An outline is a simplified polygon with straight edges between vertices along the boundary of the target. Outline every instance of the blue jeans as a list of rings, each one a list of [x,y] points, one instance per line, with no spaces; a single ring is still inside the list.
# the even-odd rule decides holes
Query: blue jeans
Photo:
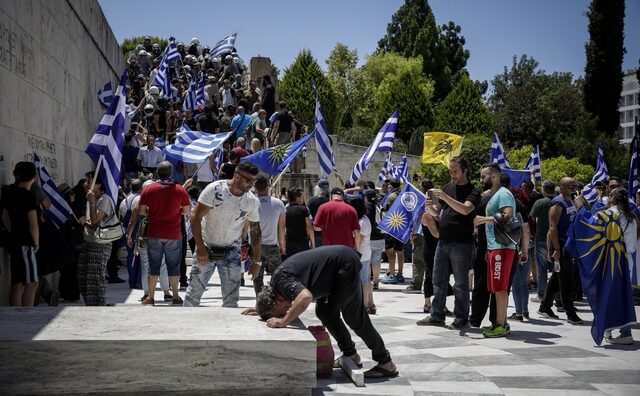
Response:
[[[218,268],[221,284],[221,288],[223,303],[223,307],[237,308],[238,306],[241,271],[240,246],[234,246],[225,253],[225,256],[223,260],[210,261],[205,265],[198,265],[196,256],[193,257],[192,267],[190,275],[189,283],[183,305],[187,307],[193,307],[199,305],[202,296],[210,279],[214,273],[216,268]]]
[[[148,237],[147,240],[147,246],[149,261],[149,275],[159,277],[163,256],[167,267],[168,276],[180,276],[180,269],[182,245],[182,240],[163,239]]]
[[[139,247],[139,254],[141,269],[141,281],[143,290],[145,294],[148,294],[149,259],[148,251],[146,242],[141,242],[141,244]],[[164,258],[160,268],[160,273],[159,278],[162,291],[163,290],[169,290],[170,286],[168,279],[167,267]]]
[[[467,321],[469,316],[469,306],[470,298],[469,294],[468,275],[471,266],[472,248],[472,243],[448,242],[440,240],[436,248],[432,278],[434,291],[434,297],[432,302],[431,315],[434,319],[444,321],[445,317],[444,310],[447,294],[447,287],[450,275],[453,274],[454,278],[454,295],[455,299],[454,314],[455,318]]]
[[[536,241],[535,244],[535,251],[537,270],[537,285],[538,289],[537,291],[538,297],[542,298],[544,295],[548,280],[548,276],[549,264],[546,257],[548,252],[547,246],[546,242]]]
[[[528,288],[528,282],[530,266],[530,259],[523,263],[516,258],[515,267],[513,274],[512,291],[516,310],[516,314],[521,315],[524,313],[528,313],[528,299],[529,295]]]

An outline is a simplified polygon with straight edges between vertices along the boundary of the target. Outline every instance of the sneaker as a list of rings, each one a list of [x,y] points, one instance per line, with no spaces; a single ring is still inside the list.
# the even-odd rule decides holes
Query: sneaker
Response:
[[[503,337],[509,334],[510,330],[507,329],[506,326],[500,325],[501,324],[497,324],[484,331],[483,332],[483,336],[489,338],[496,338]]]
[[[381,283],[386,284],[397,284],[398,282],[396,278],[396,276],[387,274],[380,280]]]
[[[523,315],[518,315],[517,313],[513,313],[512,315],[507,318],[513,320],[514,320],[522,322],[524,321],[524,319]]]
[[[565,307],[560,306],[556,306],[556,309],[557,311],[563,313],[561,312],[565,312],[567,311],[563,308]]]
[[[373,283],[373,290],[379,290],[379,283],[375,282],[377,283]]]
[[[542,298],[539,296],[537,296],[530,299],[530,301],[534,303],[540,303],[542,302]]]
[[[470,325],[468,320],[460,319],[455,319],[452,323],[446,326],[448,329],[453,330],[461,330],[469,327]]]
[[[567,314],[567,322],[573,325],[578,325],[583,323],[582,319],[577,316],[577,314],[573,313],[575,314]]]
[[[403,291],[404,293],[411,294],[418,294],[422,293],[421,289],[419,288],[417,288],[413,285],[409,285],[411,286],[407,286]]]
[[[432,316],[428,316],[423,319],[416,322],[417,326],[434,326],[445,327],[445,321],[443,320],[438,320],[432,317]]]
[[[610,344],[621,345],[631,345],[635,342],[634,341],[632,336],[625,336],[627,337],[617,336],[619,337],[611,338],[605,338],[606,342]]]
[[[481,322],[477,322],[472,320],[469,320],[469,325],[472,327],[476,328],[480,328],[481,324]]]
[[[404,279],[403,275],[399,274],[395,276],[397,283],[400,283],[401,284],[405,282],[405,277]]]
[[[483,332],[483,333],[488,330],[495,326],[493,323],[492,325],[486,326],[482,326],[481,329]]]
[[[538,314],[546,318],[553,319],[559,319],[559,317],[555,314],[551,308],[540,306],[539,311],[538,309]]]
[[[443,312],[445,316],[453,316],[453,312],[449,310],[448,309],[445,305]]]
[[[530,317],[529,312],[524,312],[523,315],[524,318],[528,320],[530,319]]]
[[[188,284],[185,280],[185,282],[180,282],[180,289],[186,289],[188,288]]]
[[[504,326],[507,332],[510,333],[510,325],[509,323],[505,323],[505,325]]]

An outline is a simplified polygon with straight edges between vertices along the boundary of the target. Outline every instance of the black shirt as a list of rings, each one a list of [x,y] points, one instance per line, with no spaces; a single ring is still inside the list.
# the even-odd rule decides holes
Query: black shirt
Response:
[[[379,210],[377,205],[370,202],[365,203],[366,214],[371,224],[371,231],[370,240],[379,240],[384,239],[384,235],[378,227],[378,223],[376,217],[378,209]]]
[[[28,213],[37,210],[37,200],[35,195],[30,191],[16,185],[12,185],[7,188],[3,188],[2,193],[2,201],[0,205],[2,209],[7,211],[11,225],[10,239],[11,243],[20,246],[34,246],[34,244],[29,227]]]
[[[470,243],[472,240],[474,228],[473,222],[475,217],[476,209],[480,201],[480,192],[470,183],[463,185],[457,185],[453,183],[449,183],[442,188],[442,191],[459,202],[464,203],[468,201],[474,205],[474,209],[467,215],[460,214],[453,209],[442,200],[442,212],[439,225],[439,239],[448,242],[455,242]]]
[[[228,180],[232,179],[235,172],[236,164],[229,163],[227,162],[222,165],[219,176],[220,179]]]
[[[340,271],[350,266],[359,271],[361,265],[358,253],[353,249],[340,245],[326,246],[298,253],[287,259],[275,270],[270,283],[273,288],[280,294],[291,301],[305,288],[309,290],[315,298],[325,297],[335,292],[335,287],[339,282]],[[358,276],[352,277],[359,282]]]
[[[286,209],[286,236],[287,244],[292,241],[302,242],[300,241],[308,242],[306,227],[306,221],[309,217],[309,209],[304,205],[289,205]]]
[[[220,125],[218,121],[214,116],[210,115],[205,115],[201,117],[198,121],[200,125],[200,130],[203,132],[211,133],[215,133],[216,129],[220,127]]]
[[[329,202],[329,198],[328,197],[316,196],[317,197],[313,197],[309,200],[308,207],[308,208],[313,219],[315,217],[318,210],[321,205],[327,202]]]
[[[288,132],[288,133],[292,132],[291,125],[293,121],[293,118],[287,113],[289,112],[281,112],[283,111],[276,113],[276,117],[275,120],[280,122],[279,123],[278,132]]]

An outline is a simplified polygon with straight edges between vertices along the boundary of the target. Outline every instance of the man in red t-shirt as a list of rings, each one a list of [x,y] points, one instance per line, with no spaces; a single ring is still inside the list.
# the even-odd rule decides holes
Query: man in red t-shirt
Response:
[[[179,283],[182,241],[181,224],[184,215],[190,214],[191,203],[185,188],[171,180],[173,169],[171,162],[163,161],[158,164],[157,171],[159,177],[158,181],[144,188],[141,194],[139,205],[139,215],[148,215],[148,226],[147,230],[148,242],[149,272],[148,285],[148,296],[141,302],[146,305],[153,305],[155,288],[159,277],[162,260],[164,256],[170,283],[173,293],[173,305],[182,305],[183,302],[179,295]]]
[[[358,250],[361,238],[359,220],[356,212],[354,208],[344,202],[344,191],[340,188],[334,188],[331,192],[331,201],[325,203],[320,206],[314,219],[314,229],[317,231],[322,231],[322,246],[335,245],[344,245]]]

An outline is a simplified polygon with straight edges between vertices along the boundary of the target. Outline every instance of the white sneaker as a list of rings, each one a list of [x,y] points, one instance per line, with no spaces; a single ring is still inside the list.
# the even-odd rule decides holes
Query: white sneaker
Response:
[[[612,335],[611,331],[605,331],[605,332],[603,336],[604,339],[607,340],[608,340],[612,339]]]
[[[538,296],[534,297],[529,300],[534,303],[539,303],[543,300]]]
[[[609,344],[624,345],[630,345],[634,343],[633,337],[631,336],[621,337],[623,336],[617,336],[619,337],[605,339]]]

